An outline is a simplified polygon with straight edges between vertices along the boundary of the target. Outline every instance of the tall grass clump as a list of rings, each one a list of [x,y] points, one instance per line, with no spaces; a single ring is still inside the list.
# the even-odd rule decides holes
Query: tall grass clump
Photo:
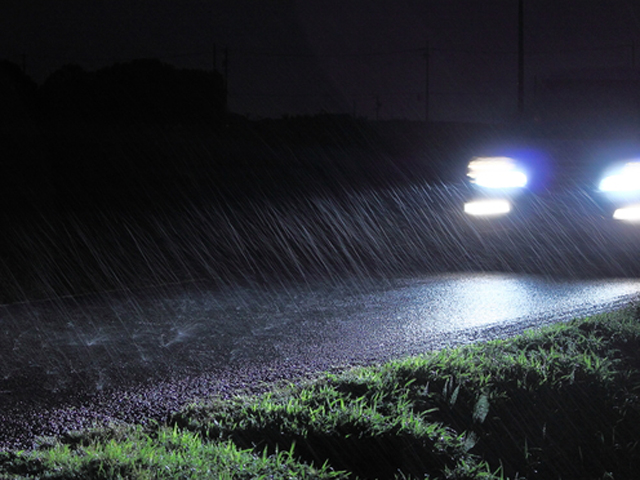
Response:
[[[0,453],[0,474],[15,479],[40,478],[65,480],[70,479],[129,479],[136,480],[159,479],[214,479],[218,480],[247,479],[333,479],[346,478],[345,473],[333,471],[326,465],[315,468],[296,461],[290,451],[277,451],[272,454],[239,448],[231,442],[205,442],[196,434],[174,428],[162,427],[152,431],[144,431],[140,426],[112,431],[106,430],[90,432],[80,436],[70,436],[56,441],[34,452]]]
[[[243,448],[267,449],[272,452],[282,449],[292,449],[302,461],[317,465],[327,463],[337,469],[348,471],[360,478],[393,478],[400,472],[406,475],[419,477],[428,473],[437,478],[474,478],[479,474],[488,475],[487,467],[469,454],[465,436],[432,419],[428,412],[416,412],[408,398],[401,390],[391,392],[381,391],[358,395],[342,390],[338,384],[322,383],[281,395],[268,394],[256,399],[237,398],[230,401],[214,401],[203,406],[195,406],[174,418],[174,424],[199,433],[209,439],[220,441],[232,441]]]

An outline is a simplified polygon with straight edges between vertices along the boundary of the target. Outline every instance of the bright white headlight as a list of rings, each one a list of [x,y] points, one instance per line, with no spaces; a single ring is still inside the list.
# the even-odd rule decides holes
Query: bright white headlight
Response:
[[[617,169],[612,171],[602,179],[599,185],[599,190],[603,192],[631,192],[640,190],[640,161],[632,161],[634,162],[629,162]]]
[[[478,200],[469,202],[464,205],[464,209],[465,213],[475,216],[495,216],[507,214],[511,211],[511,205],[507,200],[499,199],[486,199],[484,200]]]
[[[640,222],[640,205],[632,205],[620,208],[619,208],[613,213],[613,218],[618,220],[630,222]]]
[[[527,176],[523,171],[519,169],[515,161],[508,157],[475,157],[469,164],[467,174],[472,183],[482,187],[496,189],[503,189],[520,188],[525,187],[528,181]]]

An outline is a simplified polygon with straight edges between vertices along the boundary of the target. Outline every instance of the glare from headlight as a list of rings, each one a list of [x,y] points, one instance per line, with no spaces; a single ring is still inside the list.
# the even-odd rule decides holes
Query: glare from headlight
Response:
[[[499,199],[497,200],[491,199],[493,200],[479,200],[465,203],[464,208],[464,212],[470,215],[477,216],[494,216],[508,214],[511,210],[511,204],[506,200]]]
[[[623,207],[616,210],[613,215],[613,218],[618,220],[632,222],[640,222],[640,205],[631,205],[629,206]]]
[[[518,168],[514,160],[508,157],[476,157],[469,163],[467,176],[471,179],[471,182],[481,187],[496,189],[508,189],[525,187],[528,181],[526,174]]]
[[[630,192],[640,190],[640,162],[628,162],[621,168],[612,172],[601,180],[599,187],[599,190],[603,192]]]

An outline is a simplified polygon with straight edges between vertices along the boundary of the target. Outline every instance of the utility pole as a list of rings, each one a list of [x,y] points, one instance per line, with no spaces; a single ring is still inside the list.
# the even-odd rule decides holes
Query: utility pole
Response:
[[[519,0],[518,9],[518,115],[521,121],[524,115],[524,17],[524,0]]]
[[[224,52],[223,62],[224,76],[224,108],[225,112],[228,112],[228,47],[225,47]]]
[[[212,75],[213,101],[213,114],[215,118],[220,113],[218,110],[221,106],[224,114],[226,111],[226,92],[224,89],[222,93],[223,97],[221,98],[219,97],[220,93],[219,90],[220,86],[218,81],[219,75],[218,76],[217,59],[217,47],[216,43],[213,43],[212,56]],[[223,103],[220,106],[220,100]]]
[[[426,42],[425,57],[425,124],[428,124],[429,120],[429,81],[430,77],[429,64],[430,60],[429,55],[430,55],[428,38]]]

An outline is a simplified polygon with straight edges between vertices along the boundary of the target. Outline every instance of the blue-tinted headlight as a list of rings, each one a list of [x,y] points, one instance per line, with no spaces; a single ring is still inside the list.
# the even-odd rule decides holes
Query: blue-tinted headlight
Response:
[[[528,183],[528,179],[526,174],[516,161],[509,157],[476,157],[469,163],[467,175],[472,183],[480,187],[492,189],[516,189],[525,187]]]

